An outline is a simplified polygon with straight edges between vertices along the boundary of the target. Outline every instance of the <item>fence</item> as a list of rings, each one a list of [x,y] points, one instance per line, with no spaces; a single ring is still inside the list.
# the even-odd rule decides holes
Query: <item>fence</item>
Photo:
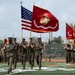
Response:
[[[42,37],[42,41],[44,44],[44,48],[43,55],[55,56],[53,57],[58,56],[64,56],[65,54],[64,45],[56,44],[49,44],[51,45],[48,44],[49,40],[49,38],[47,37]],[[21,43],[22,38],[20,37],[15,37],[17,38],[17,42],[20,43]],[[65,37],[61,37],[61,38],[64,42],[65,44],[66,42],[66,38]],[[29,37],[24,37],[28,43],[29,40]],[[5,38],[4,37],[0,37],[0,40],[4,40]],[[38,37],[34,37],[32,38],[36,38]],[[7,36],[6,39],[8,38]],[[52,39],[53,39],[53,38],[52,37]]]

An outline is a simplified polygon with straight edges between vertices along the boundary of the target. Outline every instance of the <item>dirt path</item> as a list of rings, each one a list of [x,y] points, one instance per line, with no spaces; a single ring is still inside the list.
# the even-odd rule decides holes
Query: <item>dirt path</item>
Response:
[[[47,59],[42,59],[43,62],[49,61],[54,62],[66,62],[66,60],[64,59],[52,59],[48,60],[50,59],[45,60]]]

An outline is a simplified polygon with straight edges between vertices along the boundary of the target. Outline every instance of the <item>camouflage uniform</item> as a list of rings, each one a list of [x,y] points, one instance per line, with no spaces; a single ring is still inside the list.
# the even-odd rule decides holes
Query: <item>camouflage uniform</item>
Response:
[[[7,58],[9,69],[8,70],[8,74],[11,73],[12,73],[12,69],[13,59],[13,55],[14,45],[12,43],[12,38],[10,37],[9,39],[8,37],[9,43],[5,45],[5,49]]]
[[[41,69],[42,63],[41,65],[42,59],[42,50],[43,46],[41,42],[41,38],[38,38],[36,43],[35,46],[35,56],[37,64],[39,67],[39,71]]]
[[[28,44],[28,54],[29,64],[31,65],[31,69],[33,69],[34,63],[34,45],[32,41],[32,38],[30,38],[30,40]]]
[[[72,55],[72,63],[75,63],[75,45],[73,43]]]
[[[27,45],[24,38],[23,37],[21,44],[22,56],[22,60],[21,60],[23,67],[23,69],[25,69],[27,58]]]
[[[73,47],[73,53],[74,51],[73,58],[75,64],[75,43]]]
[[[71,51],[71,56],[70,63],[72,63],[73,65],[74,61],[74,48],[73,50],[74,46],[72,41],[70,45],[71,45],[70,53]]]
[[[13,41],[14,46],[14,50],[13,55],[14,53],[13,58],[13,62],[14,68],[12,69],[16,69],[18,59],[18,55],[19,45],[16,41],[16,38],[14,38]]]
[[[67,43],[65,47],[66,55],[66,63],[70,63],[71,59],[71,51],[70,53],[71,49],[70,51],[71,47],[71,45]]]
[[[4,62],[4,55],[5,57],[4,50],[4,46],[5,45],[1,44],[1,52],[0,53],[2,60],[1,62]]]

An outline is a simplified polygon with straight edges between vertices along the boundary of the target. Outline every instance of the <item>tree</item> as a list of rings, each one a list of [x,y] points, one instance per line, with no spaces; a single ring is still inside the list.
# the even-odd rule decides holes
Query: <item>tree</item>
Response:
[[[63,40],[62,40],[61,36],[57,36],[59,37],[53,37],[55,38],[51,41],[56,43],[59,44],[63,44]]]
[[[3,44],[4,43],[3,40],[0,40],[0,44]]]

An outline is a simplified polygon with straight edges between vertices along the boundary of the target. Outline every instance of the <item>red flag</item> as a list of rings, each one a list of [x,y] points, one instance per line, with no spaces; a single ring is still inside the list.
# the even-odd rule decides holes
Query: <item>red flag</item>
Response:
[[[75,41],[75,26],[74,24],[73,31],[73,38]]]
[[[66,38],[69,39],[73,39],[73,28],[66,23]]]
[[[6,39],[4,39],[4,44],[7,44],[8,40]]]
[[[55,16],[51,14],[52,13],[48,11],[48,10],[40,8],[41,7],[34,6],[33,9],[32,22],[32,26],[31,27],[32,31],[40,32],[44,32],[43,33],[45,32],[56,31],[59,29],[59,21],[58,21],[56,17],[55,19]]]

